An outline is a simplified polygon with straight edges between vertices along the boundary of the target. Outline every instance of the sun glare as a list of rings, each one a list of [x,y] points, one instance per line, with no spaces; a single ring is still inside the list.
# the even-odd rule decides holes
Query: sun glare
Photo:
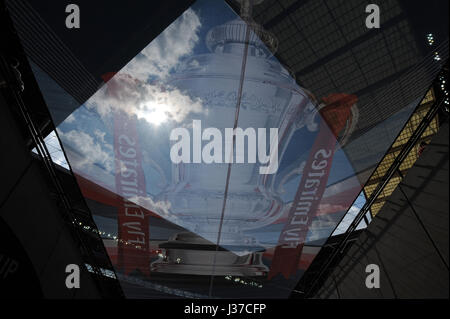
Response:
[[[157,125],[159,125],[167,120],[167,114],[162,110],[156,110],[154,111],[149,113],[147,117],[147,120],[151,123]]]
[[[159,107],[148,110],[142,111],[138,113],[138,117],[143,118],[148,122],[157,126],[161,124],[166,121],[169,118],[164,110],[164,107],[160,106]]]

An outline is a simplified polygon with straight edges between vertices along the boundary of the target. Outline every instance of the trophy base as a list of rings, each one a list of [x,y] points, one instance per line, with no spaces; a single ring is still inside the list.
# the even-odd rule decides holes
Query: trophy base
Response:
[[[213,275],[222,276],[246,276],[253,277],[266,276],[269,270],[267,266],[262,262],[262,255],[265,250],[263,247],[240,247],[241,253],[235,253],[222,247],[218,247],[216,251],[217,246],[199,236],[191,233],[178,233],[174,239],[159,245],[162,252],[160,258],[150,264],[150,271],[158,273],[179,274],[209,276]],[[233,246],[234,250],[237,247]]]
[[[244,265],[240,266],[216,266],[213,270],[213,267],[209,265],[208,266],[200,265],[188,265],[170,264],[158,261],[154,261],[151,266],[151,272],[171,274],[196,275],[205,276],[236,276],[257,277],[266,276],[268,272],[267,266],[257,267]]]

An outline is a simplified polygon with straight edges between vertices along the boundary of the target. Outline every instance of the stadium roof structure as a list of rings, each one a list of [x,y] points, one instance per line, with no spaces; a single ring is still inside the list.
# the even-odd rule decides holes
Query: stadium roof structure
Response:
[[[441,43],[442,47],[430,49],[426,35],[436,33],[426,29],[420,25],[428,16],[428,10],[432,10],[432,4],[425,6],[422,17],[416,17],[409,12],[417,10],[412,3],[405,1],[383,1],[381,20],[382,27],[378,29],[366,29],[360,12],[365,12],[365,2],[356,0],[344,1],[306,1],[274,0],[265,1],[254,9],[255,20],[277,36],[280,44],[276,54],[277,58],[289,68],[298,82],[319,97],[325,96],[331,92],[346,92],[358,95],[358,107],[360,114],[356,129],[352,135],[353,139],[364,135],[352,146],[348,145],[348,152],[355,156],[355,161],[365,161],[367,147],[377,148],[380,138],[367,133],[375,126],[390,117],[404,107],[404,101],[421,99],[433,79],[422,73],[421,68],[435,67],[439,69],[443,60],[430,60],[431,65],[421,65],[423,53],[429,51],[432,58],[441,49],[444,56],[448,55],[448,44],[444,35]],[[358,172],[358,165],[354,163]]]
[[[77,179],[113,265],[115,273],[128,297],[151,297],[155,291],[186,297],[289,297],[323,246],[350,213],[360,209],[356,204],[357,198],[369,197],[405,142],[409,139],[436,100],[430,87],[448,58],[448,31],[442,28],[443,23],[448,25],[448,18],[436,13],[433,0],[423,9],[409,1],[387,0],[381,4],[381,29],[368,29],[365,25],[365,1],[266,0],[252,9],[252,21],[239,16],[239,3],[235,1],[178,1],[176,5],[143,3],[134,9],[123,4],[79,2],[87,17],[80,30],[68,30],[55,16],[60,8],[50,8],[38,1],[6,1],[32,70],[52,117],[44,135],[61,142],[61,152],[55,142],[52,155],[62,156]],[[232,170],[239,170],[238,164],[229,165],[227,178],[212,171],[206,179],[194,169],[188,173],[169,162],[168,132],[181,123],[187,127],[198,116],[206,120],[218,116],[212,123],[229,120],[216,105],[221,103],[233,110],[242,108],[236,119],[242,127],[249,127],[261,114],[247,110],[259,110],[276,100],[291,99],[295,94],[299,91],[312,108],[298,121],[299,129],[292,132],[292,141],[283,151],[278,176],[263,178],[252,173],[244,184]],[[271,276],[279,251],[281,234],[292,216],[310,151],[318,137],[317,123],[327,123],[331,128],[343,122],[343,127],[337,133],[335,155],[327,183],[301,245],[301,253],[282,260],[293,267],[287,276],[283,268]],[[139,196],[132,199],[119,190],[119,177],[124,169],[119,163],[132,153],[120,153],[120,132],[132,134],[140,142],[140,165]],[[243,229],[246,239],[253,238],[260,244],[250,251],[226,243],[237,224],[257,223],[259,217],[272,221],[255,229]],[[135,233],[147,235],[146,241],[132,240],[123,234],[128,215],[120,210],[131,205],[143,212],[145,229],[135,228]],[[322,112],[338,96],[352,97],[351,111],[343,121],[338,117],[327,122]],[[284,211],[275,217],[271,215],[273,203],[266,216],[257,209],[266,202],[258,196],[262,193],[276,196]],[[181,99],[183,106],[169,110],[146,106],[154,95],[174,105]],[[372,206],[370,222],[398,181],[396,176]],[[274,52],[259,66],[257,53],[273,49],[257,35],[272,37],[277,43]],[[247,185],[259,185],[272,185],[256,194],[232,190]],[[211,217],[200,216],[218,230],[211,232],[195,215],[202,210],[211,210]],[[254,89],[251,83],[260,81],[260,85],[275,85],[273,96],[266,96],[270,90]],[[436,118],[421,138],[426,142],[439,126]],[[226,67],[218,62],[228,51],[238,53]],[[412,151],[399,172],[405,173],[418,155]],[[219,183],[226,185],[224,193],[208,194],[209,188]],[[264,128],[275,117],[282,117],[277,104],[273,115],[264,117]],[[130,272],[123,260],[131,256],[136,267]],[[255,216],[236,216],[234,211],[243,211],[243,206]],[[108,96],[114,83],[118,84],[120,94]],[[116,109],[112,106],[118,95],[125,103]],[[197,257],[209,261],[208,266],[194,264]],[[152,11],[157,20],[149,22],[145,13]],[[211,111],[206,115],[195,115],[203,107]],[[217,255],[228,261],[227,268],[218,262]],[[110,16],[94,15],[104,8]],[[222,225],[230,225],[222,238]],[[197,203],[194,213],[188,203]],[[197,84],[197,78],[210,80]],[[111,17],[121,22],[111,24]],[[235,69],[241,73],[229,75]]]
[[[431,89],[422,101],[398,136],[390,149],[378,165],[376,169],[364,186],[364,191],[368,198],[378,185],[388,169],[393,163],[395,159],[413,134],[436,100],[434,96],[433,89]],[[385,187],[382,193],[377,198],[371,207],[371,213],[373,217],[379,212],[387,198],[392,194],[396,187],[414,164],[427,144],[437,132],[439,128],[439,115],[436,115],[428,127],[423,133],[414,149],[410,151],[407,157],[399,168],[397,176],[393,177]]]

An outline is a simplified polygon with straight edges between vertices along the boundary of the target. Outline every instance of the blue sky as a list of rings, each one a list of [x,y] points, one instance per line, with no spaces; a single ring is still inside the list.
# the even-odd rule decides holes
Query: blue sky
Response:
[[[143,82],[142,87],[137,91],[132,87],[124,86],[124,96],[130,99],[117,107],[138,117],[138,128],[144,160],[143,165],[146,177],[148,196],[152,198],[164,190],[166,182],[171,180],[172,165],[168,156],[170,146],[168,136],[170,129],[196,118],[196,112],[186,112],[186,108],[194,110],[194,105],[201,113],[205,107],[192,94],[170,86],[167,81],[181,63],[188,57],[209,52],[204,41],[206,34],[213,26],[220,25],[237,17],[224,2],[219,1],[199,0],[130,62],[120,73],[132,75]],[[112,115],[114,103],[105,93],[106,85],[89,100],[58,126],[58,132],[74,171],[86,177],[91,176],[104,187],[114,190],[114,177],[113,126]],[[298,167],[306,160],[317,133],[303,127],[296,132],[280,164],[278,181],[293,167]],[[338,149],[335,154],[328,184],[336,183],[354,175],[354,171],[343,151]],[[281,196],[285,203],[290,202],[295,194],[301,175],[294,175],[284,186],[285,191]],[[165,101],[164,105],[173,107],[166,112],[175,121],[169,121],[162,115],[160,123],[154,122],[155,117],[160,116],[158,104],[147,105],[149,101],[161,100]],[[327,238],[345,211],[342,211],[324,227],[320,229],[320,237]],[[274,234],[271,241],[276,243],[278,236]]]

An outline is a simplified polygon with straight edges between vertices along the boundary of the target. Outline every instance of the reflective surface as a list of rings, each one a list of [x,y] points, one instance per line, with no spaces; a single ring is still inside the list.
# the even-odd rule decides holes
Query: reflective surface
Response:
[[[367,85],[373,98],[361,97],[349,88],[347,78],[333,79],[337,84],[334,89],[312,91],[298,83],[311,83],[311,76],[296,78],[277,57],[277,42],[282,50],[284,35],[265,33],[255,21],[240,18],[224,1],[198,1],[120,70],[113,69],[102,75],[103,85],[58,126],[57,132],[102,236],[126,294],[131,297],[151,297],[154,290],[185,297],[285,298],[289,296],[301,276],[361,192],[362,186],[419,101],[420,92],[407,94],[390,116],[375,122],[372,112],[382,112],[383,94]],[[56,115],[61,104],[78,105],[41,67],[30,61],[51,112]],[[247,137],[226,138],[232,128],[248,132]],[[427,57],[421,65],[429,68],[430,79],[438,66],[430,66]],[[366,70],[367,77],[380,73],[375,70]],[[314,87],[327,81],[315,80]],[[276,129],[278,136],[270,135],[271,129]],[[418,67],[410,72],[422,72]],[[176,150],[176,144],[186,146]]]

